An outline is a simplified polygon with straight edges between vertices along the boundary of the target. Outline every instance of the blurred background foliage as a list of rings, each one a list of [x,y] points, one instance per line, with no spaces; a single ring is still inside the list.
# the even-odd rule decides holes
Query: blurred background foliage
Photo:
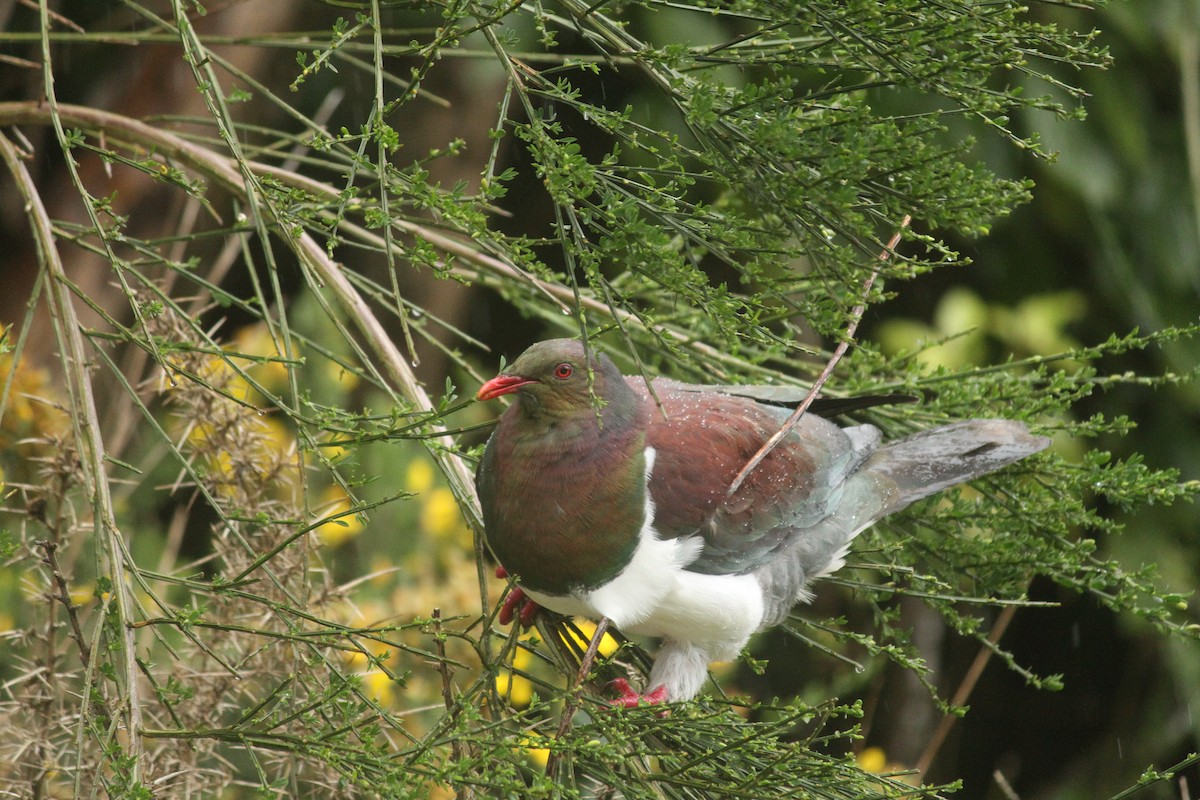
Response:
[[[1136,1],[1105,5],[1093,19],[1114,62],[1106,71],[1060,72],[1087,90],[1088,119],[1081,124],[1049,123],[1036,111],[1015,120],[1021,132],[1038,131],[1047,149],[1057,154],[1052,164],[981,138],[978,154],[1002,174],[1030,175],[1037,185],[1032,198],[982,240],[960,243],[974,263],[969,271],[929,275],[917,282],[886,308],[896,316],[878,319],[877,336],[891,352],[969,332],[919,354],[930,364],[981,363],[1010,354],[1063,352],[1077,342],[1097,342],[1113,330],[1154,330],[1195,321],[1200,313],[1200,258],[1197,254],[1200,181],[1200,55],[1197,51],[1200,7],[1190,2]],[[981,785],[996,766],[1022,764],[1045,778],[1019,792],[1020,797],[1086,798],[1106,795],[1132,755],[1157,751],[1166,762],[1196,749],[1197,656],[1195,648],[1160,639],[1132,619],[1108,614],[1082,599],[1042,585],[1034,596],[1063,603],[1057,611],[1017,618],[1006,639],[1028,664],[1069,675],[1064,692],[1027,697],[1020,683],[998,670],[985,677],[958,734],[963,776]],[[1149,390],[1116,386],[1080,403],[1079,413],[1127,414],[1138,426],[1126,436],[1105,436],[1095,445],[1121,456],[1141,453],[1151,467],[1174,467],[1193,477],[1200,468],[1200,395],[1194,381]],[[1143,507],[1134,514],[1108,507],[1104,511],[1126,525],[1126,535],[1101,538],[1101,548],[1124,563],[1156,563],[1174,587],[1200,585],[1200,560],[1196,540],[1200,522],[1194,504]],[[1113,369],[1154,373],[1191,371],[1200,360],[1195,340],[1114,358]],[[1179,797],[1200,792],[1193,772],[1189,787],[1179,786]],[[1057,9],[1044,12],[1079,24],[1073,12]],[[1039,724],[1021,722],[1030,712],[1038,715]]]
[[[10,179],[0,184],[3,268],[0,422],[0,781],[17,797],[590,795],[619,784],[627,796],[775,795],[998,798],[1197,797],[1197,768],[1154,779],[1200,747],[1200,656],[1195,641],[1200,517],[1166,470],[1200,476],[1200,386],[1182,379],[1200,364],[1197,339],[1167,335],[1150,346],[1088,351],[1111,336],[1195,325],[1200,307],[1200,10],[1189,0],[1136,0],[1093,11],[1059,5],[938,4],[630,4],[612,8],[573,3],[66,2],[42,6],[0,1],[1,112]],[[882,271],[854,348],[830,389],[908,389],[927,393],[927,411],[883,411],[870,419],[896,433],[946,414],[993,413],[1031,419],[1056,436],[1054,461],[1004,489],[991,482],[866,535],[853,568],[819,586],[815,607],[715,674],[729,698],[672,713],[603,714],[589,695],[569,730],[558,721],[574,702],[563,686],[595,626],[554,621],[510,637],[490,617],[504,590],[473,547],[470,460],[494,411],[464,401],[499,362],[546,335],[599,334],[625,367],[695,379],[812,380],[874,268]],[[1003,560],[1004,524],[1031,549],[1059,508],[1072,538],[1096,538],[1096,572],[1072,574],[1065,544],[1040,578],[1014,554],[1014,577],[986,585]],[[599,646],[606,676],[644,664],[642,653],[612,634]],[[939,548],[979,562],[978,586],[930,567]],[[908,212],[916,222],[886,264],[875,257]],[[978,496],[994,504],[996,539],[975,528]],[[1152,584],[1177,591],[1114,599],[1106,591]],[[34,194],[54,228],[39,240]],[[960,720],[934,698],[971,706]],[[1142,604],[1170,606],[1162,616],[1128,610]]]

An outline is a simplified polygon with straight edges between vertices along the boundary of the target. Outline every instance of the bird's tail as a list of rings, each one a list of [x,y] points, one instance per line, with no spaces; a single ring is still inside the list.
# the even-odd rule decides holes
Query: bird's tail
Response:
[[[786,616],[795,601],[807,599],[807,582],[841,568],[852,541],[863,529],[918,500],[958,484],[978,478],[1046,448],[1051,440],[1030,434],[1022,422],[994,419],[967,420],[924,431],[877,448],[846,481],[835,513],[793,539],[786,557],[774,559],[755,573],[768,600],[763,627],[778,623]]]
[[[875,519],[897,512],[913,502],[955,485],[975,479],[1042,450],[1051,443],[1048,438],[1030,434],[1022,422],[998,419],[976,419],[950,424],[918,433],[880,447],[863,465],[859,473],[871,476],[880,488],[886,490],[884,502]]]

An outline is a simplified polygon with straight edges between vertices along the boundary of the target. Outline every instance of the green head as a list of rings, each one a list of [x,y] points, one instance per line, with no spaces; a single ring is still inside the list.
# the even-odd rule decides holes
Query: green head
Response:
[[[539,342],[531,346],[515,361],[479,389],[476,399],[489,400],[507,394],[515,394],[525,414],[534,418],[560,419],[577,415],[583,412],[595,413],[595,397],[607,408],[615,402],[620,406],[633,397],[615,364],[606,356],[596,351],[588,353],[580,342],[569,339],[554,339]],[[592,374],[589,386],[589,369]]]

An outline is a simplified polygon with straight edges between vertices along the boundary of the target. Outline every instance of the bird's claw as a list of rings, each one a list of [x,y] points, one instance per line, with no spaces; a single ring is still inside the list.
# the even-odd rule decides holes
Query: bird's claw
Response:
[[[619,693],[619,697],[609,702],[613,707],[624,708],[633,708],[644,705],[659,705],[667,702],[667,688],[662,684],[646,694],[640,694],[633,690],[628,681],[622,678],[617,678],[608,684],[609,688]]]
[[[503,625],[517,621],[522,628],[530,628],[540,607],[519,586],[513,585],[502,603],[498,615],[498,621]],[[608,688],[618,693],[618,697],[609,702],[613,708],[631,708],[664,704],[669,697],[665,685],[660,685],[644,695],[636,692],[624,678],[617,678],[608,684]],[[497,578],[506,579],[511,576],[503,566],[497,566],[494,572]]]
[[[504,600],[499,611],[498,620],[502,625],[506,625],[516,620],[522,629],[531,627],[535,617],[540,608],[538,604],[527,596],[525,592],[518,586],[513,586]],[[495,571],[496,577],[504,579],[510,576],[503,566],[498,566]]]

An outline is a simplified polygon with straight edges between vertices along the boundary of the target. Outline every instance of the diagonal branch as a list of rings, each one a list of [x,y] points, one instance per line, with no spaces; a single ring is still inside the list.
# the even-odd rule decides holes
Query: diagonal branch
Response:
[[[47,297],[58,343],[68,391],[72,397],[72,408],[82,412],[72,417],[84,478],[90,498],[101,550],[108,561],[114,604],[121,623],[116,634],[120,640],[120,652],[125,691],[124,706],[115,717],[124,717],[127,736],[126,747],[133,760],[134,777],[139,773],[142,747],[142,704],[138,686],[140,672],[137,664],[135,634],[132,626],[134,601],[127,576],[136,570],[116,521],[105,460],[106,450],[102,435],[97,401],[88,373],[86,352],[80,323],[71,300],[65,268],[55,244],[50,218],[17,149],[8,138],[0,134],[0,156],[15,180],[29,216],[40,261],[49,278]]]
[[[986,666],[993,654],[993,649],[983,645],[972,663],[951,701],[951,706],[959,708],[965,707]],[[959,717],[954,714],[945,714],[938,725],[915,765],[916,774],[921,778],[925,775],[936,758],[947,736]],[[1014,616],[1018,606],[1010,605],[1002,610],[986,639],[993,645],[998,644]]]
[[[555,740],[560,740],[570,729],[575,712],[578,708],[585,682],[598,653],[600,644],[607,632],[610,621],[607,617],[601,617],[598,622],[580,663],[573,690],[563,708]],[[551,751],[546,766],[546,776],[554,777],[558,765],[557,752]]]
[[[734,495],[748,476],[782,439],[788,435],[811,405],[847,350],[866,309],[867,299],[882,266],[898,244],[903,231],[911,222],[911,215],[906,215],[901,222],[898,230],[878,257],[878,264],[869,275],[862,288],[862,299],[852,310],[845,335],[837,347],[823,370],[801,403],[782,426],[747,462],[735,477],[726,493],[726,499]]]

